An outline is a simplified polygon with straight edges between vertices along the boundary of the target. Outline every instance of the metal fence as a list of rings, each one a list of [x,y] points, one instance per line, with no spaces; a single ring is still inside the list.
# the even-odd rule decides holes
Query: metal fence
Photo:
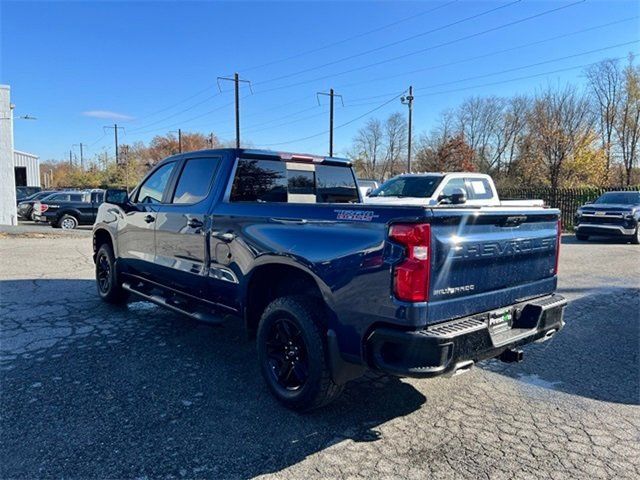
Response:
[[[599,197],[602,193],[609,191],[640,191],[640,185],[628,187],[586,188],[563,188],[555,190],[546,187],[514,188],[498,188],[500,198],[505,200],[510,199],[543,199],[546,205],[561,209],[562,226],[566,230],[572,230],[574,225],[574,216],[577,209],[584,204],[594,200]]]

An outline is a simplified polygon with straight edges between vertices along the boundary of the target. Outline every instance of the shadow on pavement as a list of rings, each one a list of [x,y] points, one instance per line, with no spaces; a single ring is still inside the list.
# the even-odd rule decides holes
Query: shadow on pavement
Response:
[[[529,383],[572,394],[604,401],[640,405],[640,377],[638,373],[640,358],[640,288],[613,288],[597,291],[570,302],[565,311],[565,328],[549,342],[525,346],[524,363],[509,365],[495,362],[485,363],[486,368]]]
[[[280,406],[269,394],[258,371],[254,343],[247,341],[240,325],[229,323],[219,328],[199,324],[144,302],[134,302],[125,307],[112,307],[98,301],[93,280],[29,280],[0,282],[2,415],[1,478],[125,478],[188,477],[250,478],[263,473],[276,472],[344,439],[367,443],[377,439],[376,427],[394,418],[412,413],[427,401],[415,388],[389,376],[350,383],[340,400],[322,410],[304,415],[293,413]]]

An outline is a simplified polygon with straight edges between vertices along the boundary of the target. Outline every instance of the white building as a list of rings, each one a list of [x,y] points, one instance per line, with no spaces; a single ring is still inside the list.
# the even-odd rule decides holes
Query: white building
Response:
[[[27,186],[40,187],[40,165],[38,156],[14,149],[13,122],[13,106],[10,100],[10,87],[6,85],[0,85],[0,225],[17,225],[16,196],[16,186]]]
[[[29,186],[40,187],[40,165],[39,156],[22,151],[14,150],[14,168],[15,182],[16,186]]]
[[[7,85],[0,85],[0,225],[17,225],[17,219],[14,157],[13,130],[13,107],[10,102],[10,87]]]

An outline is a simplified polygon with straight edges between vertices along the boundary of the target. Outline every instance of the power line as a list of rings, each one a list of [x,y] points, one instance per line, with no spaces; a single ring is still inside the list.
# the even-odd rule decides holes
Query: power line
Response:
[[[234,100],[211,110],[198,115],[197,116],[167,125],[162,126],[148,130],[142,131],[136,131],[137,135],[156,132],[163,129],[170,128],[190,122],[206,116],[216,112],[222,109],[234,104]]]
[[[533,67],[555,62],[568,59],[600,52],[623,46],[625,46],[640,42],[640,40],[635,40],[626,42],[592,50],[565,56],[521,66],[490,73],[442,83],[416,88],[416,90],[422,90],[436,87],[449,85],[463,82],[511,72]]]
[[[553,70],[535,74],[517,77],[505,80],[501,80],[482,84],[441,91],[425,93],[420,96],[430,96],[439,95],[458,92],[467,90],[471,90],[484,87],[498,85],[506,83],[540,77],[557,73],[561,73],[574,70],[586,68],[599,63],[599,61]],[[627,58],[625,55],[621,57],[614,58],[610,60],[623,60]],[[635,52],[630,52],[634,55],[638,54]]]
[[[255,85],[259,85],[272,82],[293,76],[295,76],[339,63],[372,53],[416,39],[451,27],[459,24],[464,23],[495,12],[502,9],[506,8],[521,2],[523,0],[514,0],[506,4],[498,6],[447,24],[389,43],[335,60],[287,74],[258,82],[255,82]]]
[[[169,106],[162,108],[151,113],[137,118],[131,121],[139,121],[139,120],[151,117],[169,110],[198,96],[210,90],[212,86],[209,86],[204,89],[200,90],[194,94],[188,97]]]
[[[313,118],[318,117],[325,114],[325,111],[317,112],[312,115],[305,116],[300,118],[295,118],[289,121],[282,123],[278,123],[274,125],[271,125],[272,123],[291,118],[311,110],[317,110],[319,106],[315,105],[312,107],[308,108],[286,115],[259,124],[255,124],[242,130],[245,132],[249,132],[253,133],[278,127],[283,126]],[[218,135],[224,136],[233,134],[233,132],[223,132]]]
[[[463,59],[437,65],[433,65],[382,77],[378,77],[348,84],[343,84],[339,87],[346,88],[354,86],[358,86],[367,83],[374,83],[382,80],[386,80],[394,78],[403,77],[420,72],[432,70],[456,65],[497,55],[510,52],[537,45],[566,38],[571,36],[589,32],[608,27],[633,20],[637,20],[640,16],[634,16],[619,20],[555,36],[519,45],[512,47],[491,52]]]
[[[440,9],[445,8],[460,1],[461,0],[454,0],[447,3],[414,15],[411,15],[390,23],[335,42],[287,57],[262,64],[240,69],[239,71],[244,72],[261,68],[297,58],[333,47],[392,27],[405,22],[428,14]],[[132,120],[132,122],[137,122],[144,119],[156,116],[156,115],[170,110],[210,90],[212,86],[207,87],[175,103],[152,112]],[[146,128],[152,124],[143,127]]]
[[[296,59],[309,54],[318,52],[336,46],[346,43],[353,40],[367,36],[392,27],[410,20],[412,20],[440,9],[445,8],[460,1],[461,0],[454,0],[436,7],[398,20],[362,33],[358,34],[309,50],[283,58],[247,68],[242,68],[238,70],[244,72],[261,68],[291,60]]]
[[[339,125],[334,128],[336,130],[342,128],[359,120],[382,108],[387,105],[396,100],[400,98],[407,91],[403,91],[403,92],[397,95],[374,108],[344,123]],[[261,145],[267,147],[272,146],[276,146],[289,144],[314,138],[327,134],[330,130],[326,130],[316,134],[288,141],[268,144],[263,144]]]
[[[457,43],[484,35],[550,14],[582,3],[586,0],[580,0],[573,3],[551,9],[516,20],[499,25],[488,29],[434,45],[414,51],[402,54],[389,58],[339,72],[326,75],[312,79],[275,87],[257,93],[264,93],[289,88],[330,78],[370,68],[406,58],[412,56],[439,48]]]
[[[140,130],[146,129],[151,126],[158,124],[182,114],[193,109],[194,108],[205,103],[214,98],[220,95],[220,92],[215,94],[208,97],[203,100],[196,103],[184,109],[170,115],[162,118],[153,122],[146,124],[130,129],[131,133]]]

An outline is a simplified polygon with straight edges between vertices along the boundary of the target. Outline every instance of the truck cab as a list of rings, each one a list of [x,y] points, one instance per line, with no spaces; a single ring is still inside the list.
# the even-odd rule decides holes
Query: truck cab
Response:
[[[486,174],[470,172],[450,172],[448,173],[428,173],[404,174],[391,178],[369,193],[364,200],[365,203],[374,205],[415,205],[434,206],[450,203],[453,195],[463,193],[464,205],[475,206],[543,206],[543,202],[539,200],[515,200],[501,201],[492,178]]]

